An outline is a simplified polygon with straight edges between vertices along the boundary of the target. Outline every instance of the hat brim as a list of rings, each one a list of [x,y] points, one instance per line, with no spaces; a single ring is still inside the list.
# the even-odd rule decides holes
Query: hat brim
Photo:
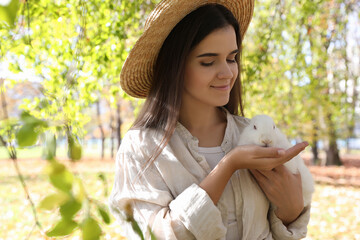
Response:
[[[160,50],[164,41],[172,30],[186,15],[200,7],[207,4],[219,4],[224,6],[229,9],[240,24],[240,28],[241,38],[243,38],[252,18],[254,6],[254,0],[164,0],[155,7],[146,22],[144,31],[131,50],[122,68],[120,79],[121,88],[130,96],[138,98],[144,98],[148,95],[151,85],[153,73],[153,68]]]

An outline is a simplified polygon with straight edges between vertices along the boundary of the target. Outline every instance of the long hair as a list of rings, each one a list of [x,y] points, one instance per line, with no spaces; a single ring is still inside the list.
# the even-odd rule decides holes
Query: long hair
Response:
[[[164,42],[157,58],[154,68],[154,72],[152,85],[146,100],[142,109],[134,123],[131,129],[136,129],[151,128],[164,133],[162,141],[147,163],[151,162],[157,158],[170,139],[175,129],[179,115],[184,85],[184,78],[186,58],[193,49],[207,36],[215,30],[231,25],[234,29],[236,34],[238,49],[241,50],[241,39],[238,22],[230,11],[225,6],[214,4],[207,4],[195,10],[182,19],[173,29]],[[236,115],[243,114],[242,91],[240,75],[241,70],[239,65],[239,73],[230,94],[229,102],[224,106],[229,112]],[[237,62],[240,63],[241,58],[241,51],[236,57]]]

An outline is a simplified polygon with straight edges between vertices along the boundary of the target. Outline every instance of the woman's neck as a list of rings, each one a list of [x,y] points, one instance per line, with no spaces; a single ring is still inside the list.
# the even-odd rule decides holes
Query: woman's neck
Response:
[[[208,147],[219,146],[222,142],[225,131],[226,125],[226,115],[220,108],[214,107],[197,108],[193,107],[181,107],[180,112],[179,121],[191,134],[199,139],[199,146]]]
[[[219,122],[221,118],[221,110],[215,107],[197,108],[189,106],[190,107],[181,107],[180,112],[179,118],[179,122],[187,128],[188,130],[193,129],[202,129],[211,127],[215,124]]]

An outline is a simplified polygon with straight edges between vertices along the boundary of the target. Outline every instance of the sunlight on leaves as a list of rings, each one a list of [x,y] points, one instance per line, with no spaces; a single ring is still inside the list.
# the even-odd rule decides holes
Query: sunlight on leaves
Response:
[[[38,208],[46,210],[52,210],[60,205],[61,205],[66,202],[69,198],[70,197],[66,194],[62,192],[57,192],[59,193],[56,193],[49,195],[42,200],[39,205]]]

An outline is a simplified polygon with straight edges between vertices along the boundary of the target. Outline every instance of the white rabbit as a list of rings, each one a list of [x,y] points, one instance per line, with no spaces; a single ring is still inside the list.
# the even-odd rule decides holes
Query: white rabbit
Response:
[[[286,136],[277,128],[272,118],[266,115],[258,115],[253,117],[247,127],[245,127],[239,138],[239,145],[246,145],[253,144],[266,147],[277,147],[285,149],[292,147]],[[301,173],[302,186],[304,202],[304,206],[306,206],[311,202],[312,194],[314,191],[314,181],[310,172],[300,157],[298,155],[292,159],[284,164],[292,173]]]

